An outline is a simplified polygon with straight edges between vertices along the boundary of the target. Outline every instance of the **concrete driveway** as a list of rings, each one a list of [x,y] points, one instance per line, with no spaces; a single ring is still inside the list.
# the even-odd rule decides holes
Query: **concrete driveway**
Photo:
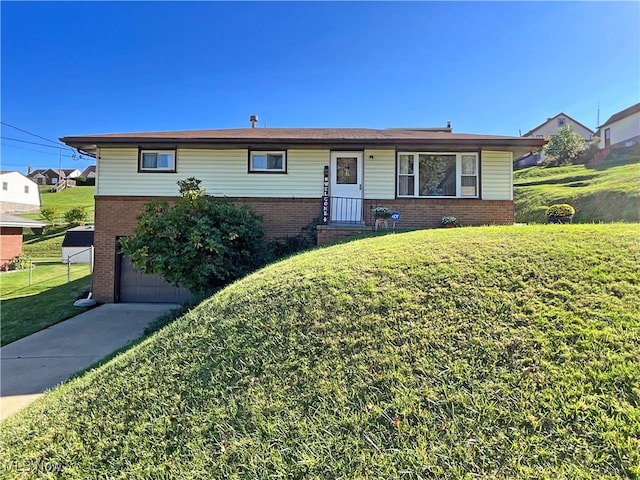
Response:
[[[139,304],[124,303],[102,305],[0,348],[0,420],[27,406],[47,390],[141,336],[146,324],[179,305],[173,304]]]

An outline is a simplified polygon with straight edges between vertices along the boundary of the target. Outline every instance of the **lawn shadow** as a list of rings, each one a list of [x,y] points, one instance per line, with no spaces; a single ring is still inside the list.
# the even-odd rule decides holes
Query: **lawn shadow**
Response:
[[[65,236],[64,235],[71,227],[71,226],[65,226],[59,227],[39,234],[31,233],[33,234],[26,234],[23,236],[24,240],[23,244],[35,244],[61,236]]]
[[[72,317],[89,309],[76,307],[72,304],[80,297],[86,297],[90,288],[91,282],[91,277],[84,277],[49,289],[39,293],[0,301],[2,312],[2,329],[0,333],[0,342],[2,346]]]
[[[640,163],[640,155],[631,155],[629,156],[623,156],[616,158],[604,161],[596,164],[585,164],[585,168],[593,170],[602,171],[606,170],[610,168],[618,167],[627,165]]]

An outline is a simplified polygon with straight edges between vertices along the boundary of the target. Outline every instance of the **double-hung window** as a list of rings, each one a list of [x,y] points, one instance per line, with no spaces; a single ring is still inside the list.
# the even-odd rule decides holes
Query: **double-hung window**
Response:
[[[286,173],[286,151],[251,151],[249,161],[249,171],[254,173],[258,172],[263,173]]]
[[[457,197],[478,198],[478,155],[474,153],[445,153],[413,152],[400,152],[397,159],[398,165],[397,193],[399,197]]]
[[[144,172],[176,172],[176,150],[140,150],[139,163],[139,171]]]

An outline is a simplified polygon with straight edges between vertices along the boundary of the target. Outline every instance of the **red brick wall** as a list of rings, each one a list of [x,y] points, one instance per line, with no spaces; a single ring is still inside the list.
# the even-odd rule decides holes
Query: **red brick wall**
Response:
[[[0,266],[1,266],[22,253],[23,232],[21,227],[0,227]]]
[[[397,199],[395,200],[368,200],[364,202],[366,224],[371,227],[374,220],[371,211],[378,205],[388,207],[401,213],[400,227],[421,228],[439,227],[441,217],[447,215],[456,216],[462,225],[508,224],[514,223],[513,202],[460,199]],[[95,201],[95,251],[93,283],[93,297],[100,302],[114,302],[116,238],[132,234],[137,224],[136,218],[147,202],[158,197],[134,197],[96,196]],[[236,198],[234,203],[250,205],[258,214],[262,215],[267,237],[271,239],[299,234],[303,228],[321,214],[321,198],[299,199],[276,198],[270,199],[248,198]],[[324,243],[337,240],[345,235],[325,230],[319,234],[318,243]],[[168,202],[174,202],[176,197],[167,197]]]
[[[236,204],[246,204],[263,217],[263,222],[268,239],[273,239],[282,237],[293,236],[300,234],[303,228],[311,223],[316,218],[321,216],[321,198],[294,199],[280,198],[267,199],[247,198],[233,199]]]
[[[95,250],[93,284],[92,288],[93,296],[97,301],[109,303],[114,301],[116,253],[116,237],[132,235],[137,223],[136,218],[143,209],[145,204],[159,197],[135,197],[95,196],[95,231],[94,240]],[[268,239],[296,235],[315,218],[321,214],[321,199],[273,199],[239,198],[234,200],[236,204],[247,204],[262,216]],[[172,202],[176,201],[175,196],[162,199]]]
[[[372,226],[374,220],[372,210],[377,206],[384,206],[400,212],[401,218],[398,227],[423,228],[439,227],[441,218],[445,216],[455,216],[462,226],[474,226],[498,224],[513,224],[515,219],[513,202],[500,200],[456,199],[397,199],[393,200],[365,200],[365,221]]]
[[[319,225],[317,229],[317,244],[321,245],[326,243],[333,242],[349,237],[372,231],[371,227],[365,226],[359,228],[355,227],[336,227]]]

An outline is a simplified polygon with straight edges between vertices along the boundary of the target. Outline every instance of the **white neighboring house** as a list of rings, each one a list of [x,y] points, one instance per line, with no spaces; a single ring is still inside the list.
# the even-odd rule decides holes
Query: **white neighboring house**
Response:
[[[541,138],[548,139],[555,135],[559,129],[569,124],[572,125],[573,131],[581,135],[587,142],[591,140],[594,134],[592,130],[564,113],[562,112],[553,117],[549,118],[543,123],[522,135],[522,137],[531,138]],[[514,168],[522,168],[537,165],[544,159],[542,152],[531,152],[514,160]]]
[[[82,175],[79,169],[61,169],[64,174],[66,178],[73,179],[78,177]]]
[[[599,147],[602,149],[610,147],[614,148],[627,147],[640,143],[640,103],[638,103],[614,114],[603,124],[599,127],[600,139]]]
[[[81,226],[70,229],[66,232],[62,245],[62,263],[83,263],[92,264],[94,236],[94,225],[88,225],[86,226]]]
[[[37,212],[40,208],[40,196],[38,186],[34,181],[17,171],[0,171],[0,212],[5,213],[24,213]]]

